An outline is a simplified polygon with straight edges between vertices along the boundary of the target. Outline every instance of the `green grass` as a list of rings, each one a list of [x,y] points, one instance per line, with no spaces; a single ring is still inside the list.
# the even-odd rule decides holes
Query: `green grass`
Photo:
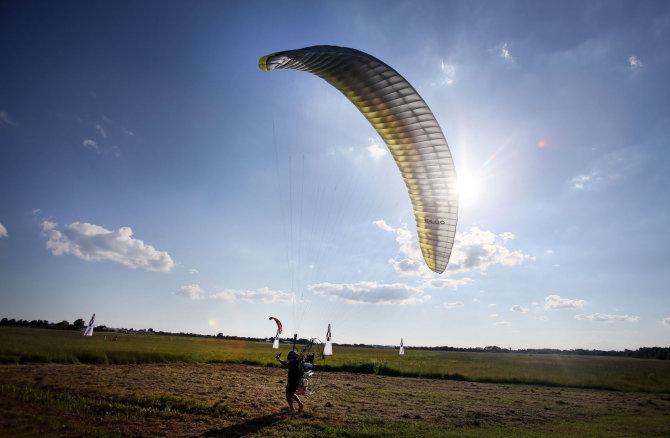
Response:
[[[79,393],[73,389],[58,391],[26,387],[18,387],[14,385],[0,385],[0,394],[17,400],[45,406],[54,407],[93,417],[97,416],[118,419],[132,419],[143,418],[149,415],[168,418],[183,414],[202,415],[213,417],[249,417],[249,413],[241,409],[234,408],[225,403],[217,402],[211,405],[200,401],[175,396],[167,394],[151,395],[138,395],[134,394],[122,396],[117,394],[90,393]]]
[[[328,371],[346,371],[393,376],[418,377],[500,383],[536,384],[550,386],[606,389],[624,391],[670,392],[670,361],[619,357],[504,353],[450,352],[415,350],[406,350],[405,356],[399,356],[396,350],[335,346],[334,356],[328,357],[323,365]],[[0,364],[49,363],[124,364],[184,362],[192,363],[233,362],[272,366],[278,366],[274,358],[279,351],[285,356],[291,347],[282,343],[279,350],[273,350],[270,343],[224,340],[211,338],[147,335],[119,335],[116,342],[109,342],[110,333],[95,333],[93,337],[83,337],[80,332],[40,329],[0,327]]]

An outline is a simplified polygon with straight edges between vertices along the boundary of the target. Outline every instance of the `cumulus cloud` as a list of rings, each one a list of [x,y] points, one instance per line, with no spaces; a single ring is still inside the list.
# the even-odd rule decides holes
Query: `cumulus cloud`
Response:
[[[4,238],[8,237],[8,233],[6,228],[4,225],[0,223],[0,238]]]
[[[203,292],[198,284],[192,284],[190,285],[186,285],[181,287],[175,294],[181,296],[191,299],[198,300],[203,298]]]
[[[662,324],[666,326],[670,326],[670,317],[669,317],[662,319]]]
[[[474,283],[474,280],[466,277],[466,278],[457,279],[447,278],[436,278],[428,281],[424,283],[421,287],[423,289],[431,288],[436,289],[448,288],[454,290],[461,286],[465,286]]]
[[[8,126],[13,127],[17,126],[17,123],[10,118],[6,110],[0,110],[0,126]]]
[[[421,289],[403,284],[398,283],[394,284],[386,284],[374,282],[360,282],[353,284],[342,284],[322,283],[309,286],[309,290],[316,295],[329,296],[353,304],[383,304],[394,305],[399,304],[403,305],[423,302],[431,298],[429,295],[425,295]]]
[[[444,302],[443,305],[445,308],[450,309],[464,307],[464,303],[460,301],[456,301],[458,302]]]
[[[528,313],[529,311],[529,309],[520,305],[513,305],[510,309],[510,311],[514,312],[523,313]]]
[[[388,150],[385,145],[381,144],[381,140],[377,138],[368,138],[369,145],[365,148],[368,152],[369,156],[376,160],[388,154]]]
[[[265,287],[254,290],[226,289],[220,292],[214,293],[208,297],[215,300],[222,300],[228,302],[232,302],[240,300],[252,303],[290,303],[292,300],[292,295],[283,291],[276,291]]]
[[[467,232],[456,232],[455,241],[447,271],[450,274],[454,274],[477,270],[484,271],[489,267],[496,264],[507,266],[513,266],[521,263],[525,260],[534,260],[534,257],[524,254],[520,251],[512,251],[506,247],[506,243],[515,237],[510,231],[499,234],[473,227]],[[399,255],[388,260],[397,274],[407,276],[430,278],[435,276],[425,264],[416,235],[404,228],[394,228],[382,220],[372,222],[383,230],[395,234],[395,239],[399,246]],[[438,288],[446,286],[452,289],[475,282],[471,279],[466,278],[458,280],[445,280],[440,287],[436,285],[440,283],[426,283],[426,287]]]
[[[485,231],[475,227],[471,227],[469,232],[457,232],[453,249],[448,267],[448,272],[452,274],[454,273],[471,271],[475,270],[484,271],[493,265],[499,264],[505,266],[514,266],[520,264],[525,260],[534,260],[534,257],[524,254],[520,251],[512,251],[505,246],[507,241],[514,239],[514,234],[507,232],[500,234],[496,234],[490,231]]]
[[[396,235],[395,239],[399,246],[400,257],[388,259],[393,266],[395,271],[402,276],[412,276],[429,278],[433,276],[432,271],[426,266],[416,237],[406,229],[402,228],[395,228],[390,226],[383,220],[380,220],[372,222],[381,229]]]
[[[630,68],[632,71],[636,71],[644,67],[644,66],[641,60],[636,56],[630,56],[628,59],[628,63]]]
[[[638,316],[620,315],[612,315],[597,313],[589,315],[583,314],[576,315],[575,318],[581,320],[588,320],[596,322],[600,322],[609,323],[619,321],[638,322],[639,318]]]
[[[562,297],[558,295],[552,295],[545,297],[544,309],[548,310],[573,310],[581,308],[588,303],[584,300],[575,300]]]
[[[199,272],[197,269],[191,268],[192,269],[188,269],[188,273],[192,275],[196,275],[200,273]]]
[[[152,246],[132,237],[133,233],[130,227],[122,227],[117,230],[108,230],[100,226],[88,223],[75,222],[65,226],[63,230],[59,231],[56,223],[44,220],[42,224],[43,233],[48,239],[46,246],[55,255],[71,254],[85,261],[92,261],[109,260],[129,267],[133,269],[143,269],[148,271],[169,272],[175,265],[167,252],[157,250]]]
[[[82,143],[85,148],[90,149],[98,153],[101,153],[101,150],[96,141],[95,141],[91,139],[85,139]]]

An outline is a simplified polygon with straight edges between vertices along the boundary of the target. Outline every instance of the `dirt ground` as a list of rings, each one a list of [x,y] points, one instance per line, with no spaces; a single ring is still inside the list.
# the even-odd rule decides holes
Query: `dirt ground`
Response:
[[[546,434],[558,433],[570,424],[585,424],[587,431],[603,432],[614,431],[623,436],[652,434],[661,436],[670,422],[670,396],[666,394],[644,394],[521,385],[490,384],[343,373],[321,373],[314,381],[314,393],[303,398],[306,407],[303,413],[289,413],[284,396],[286,370],[239,364],[73,365],[48,364],[0,366],[0,436],[290,436],[421,435],[466,434],[477,430],[494,432],[515,431]],[[631,425],[631,419],[611,430],[613,418],[637,419],[632,423],[646,426],[639,429]]]

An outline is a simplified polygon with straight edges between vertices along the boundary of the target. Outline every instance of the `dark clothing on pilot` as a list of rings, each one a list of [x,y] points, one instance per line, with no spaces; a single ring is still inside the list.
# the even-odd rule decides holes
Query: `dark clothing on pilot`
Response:
[[[301,365],[300,360],[296,358],[297,359],[290,359],[288,362],[288,382],[286,388],[286,393],[291,394],[295,393],[299,387],[301,375]]]

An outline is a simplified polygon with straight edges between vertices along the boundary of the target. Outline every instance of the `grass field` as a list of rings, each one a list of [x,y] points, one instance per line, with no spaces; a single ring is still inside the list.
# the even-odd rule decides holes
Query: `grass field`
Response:
[[[324,369],[331,371],[345,371],[392,376],[419,377],[494,383],[518,383],[548,386],[670,393],[670,361],[618,357],[536,354],[449,352],[406,350],[405,356],[399,356],[394,349],[336,347],[334,356],[326,358]],[[274,357],[279,351],[285,356],[291,345],[280,344],[280,350],[272,350],[270,343],[223,340],[212,338],[146,335],[119,335],[116,343],[104,339],[112,336],[108,333],[97,333],[91,338],[84,338],[79,332],[55,330],[1,327],[0,332],[0,363],[10,364],[31,363],[139,364],[144,363],[204,363],[225,362],[277,366]]]
[[[117,342],[106,341],[104,332],[85,339],[79,332],[2,327],[0,335],[0,436],[109,437],[181,436],[226,437],[232,436],[321,437],[463,436],[467,437],[620,436],[666,436],[670,426],[670,365],[668,361],[607,357],[445,352],[408,350],[402,358],[392,349],[350,348],[338,347],[314,380],[315,392],[304,399],[306,408],[301,414],[289,413],[283,396],[287,370],[277,368],[271,344],[209,338],[119,335]],[[282,345],[284,357],[290,346]]]

